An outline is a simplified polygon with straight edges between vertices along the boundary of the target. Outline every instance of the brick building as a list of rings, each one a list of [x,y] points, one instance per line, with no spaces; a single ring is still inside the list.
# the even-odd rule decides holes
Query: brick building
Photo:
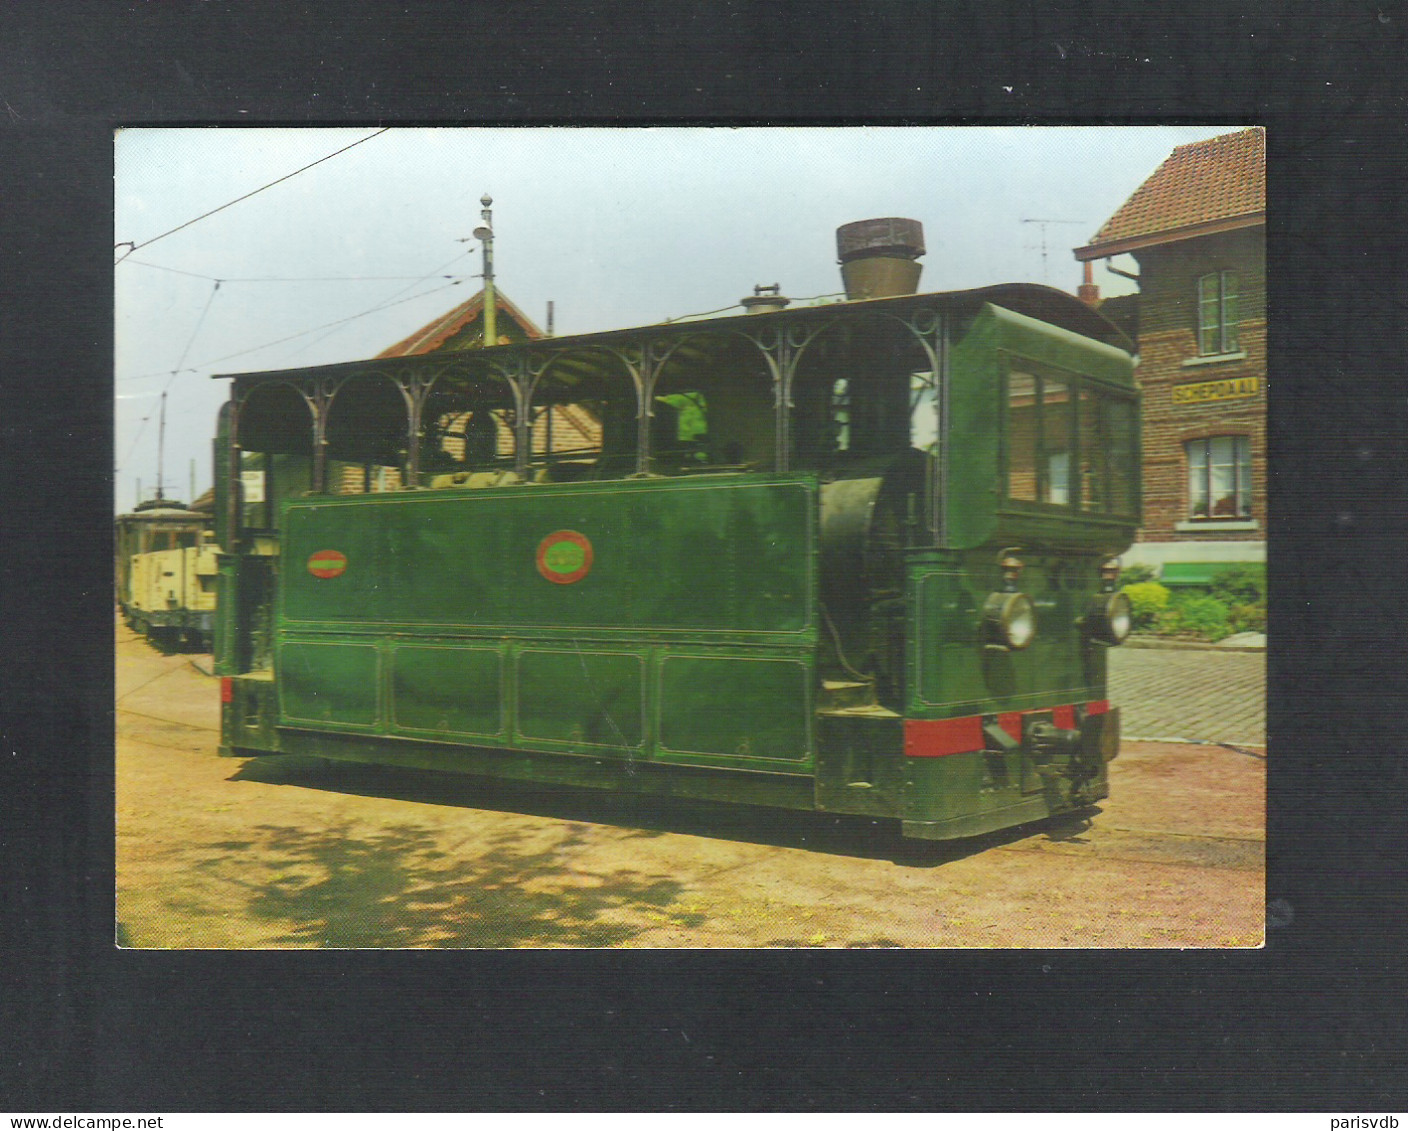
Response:
[[[1195,584],[1230,564],[1265,561],[1266,486],[1265,131],[1253,128],[1178,147],[1074,257],[1087,265],[1082,295],[1131,331],[1138,344],[1138,374],[1143,396],[1143,526],[1124,562],[1153,565],[1166,582]],[[1090,263],[1127,254],[1137,262],[1139,294],[1101,301],[1090,283]]]

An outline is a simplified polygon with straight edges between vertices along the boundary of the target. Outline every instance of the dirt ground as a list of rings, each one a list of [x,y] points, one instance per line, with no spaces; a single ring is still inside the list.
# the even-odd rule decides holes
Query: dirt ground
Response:
[[[289,759],[224,759],[217,757],[218,691],[208,656],[162,653],[118,626],[116,800],[118,943],[137,948],[568,948],[949,947],[955,948],[1250,947],[1263,942],[1265,762],[1258,751],[1164,743],[1126,743],[1111,769],[1111,797],[1089,821],[1030,827],[946,846],[906,845],[893,824],[865,819],[626,797],[370,767],[333,767]]]

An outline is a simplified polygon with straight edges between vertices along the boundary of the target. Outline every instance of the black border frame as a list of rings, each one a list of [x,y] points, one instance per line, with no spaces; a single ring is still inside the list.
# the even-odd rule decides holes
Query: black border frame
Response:
[[[1075,8],[897,3],[872,9],[755,2],[446,4],[64,3],[10,10],[0,42],[0,379],[6,612],[0,691],[0,798],[11,965],[3,1001],[0,1093],[13,1111],[557,1111],[1402,1110],[1408,1076],[1400,1001],[1407,980],[1399,927],[1408,782],[1394,724],[1407,682],[1395,657],[1398,576],[1408,523],[1401,465],[1408,272],[1404,249],[1404,3],[1201,4],[1133,13],[1106,0]],[[1271,343],[1271,558],[1269,939],[1265,950],[1214,952],[413,952],[254,953],[117,951],[112,945],[112,708],[110,624],[111,129],[120,125],[236,123],[281,124],[1078,124],[1238,122],[1268,126]],[[85,453],[71,462],[50,455],[63,442]]]

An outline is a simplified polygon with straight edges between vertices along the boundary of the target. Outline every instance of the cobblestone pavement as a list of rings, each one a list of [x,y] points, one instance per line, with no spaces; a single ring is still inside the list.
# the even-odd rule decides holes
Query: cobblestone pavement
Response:
[[[1266,745],[1265,676],[1265,652],[1224,652],[1216,650],[1181,650],[1121,648],[1111,650],[1109,672],[1109,699],[1121,709],[1121,732],[1126,739],[1174,739]]]

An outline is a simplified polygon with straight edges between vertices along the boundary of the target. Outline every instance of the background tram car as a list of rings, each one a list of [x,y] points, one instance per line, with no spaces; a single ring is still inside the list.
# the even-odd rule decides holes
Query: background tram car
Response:
[[[158,499],[139,504],[131,513],[117,516],[115,530],[118,604],[127,625],[156,643],[173,644],[182,641],[194,647],[207,646],[212,639],[217,593],[217,560],[211,513],[168,500]]]
[[[221,418],[216,477],[220,596],[216,662],[223,688],[222,754],[286,753],[897,819],[907,837],[958,838],[1085,808],[1108,793],[1106,763],[1118,750],[1118,711],[1106,701],[1106,653],[1130,628],[1113,558],[1128,547],[1138,520],[1138,411],[1131,359],[1119,330],[1069,294],[1031,284],[913,295],[922,240],[916,222],[886,219],[840,229],[848,302],[788,310],[778,297],[741,315],[432,355],[237,376]],[[557,409],[598,421],[599,443],[566,451],[547,434]]]

